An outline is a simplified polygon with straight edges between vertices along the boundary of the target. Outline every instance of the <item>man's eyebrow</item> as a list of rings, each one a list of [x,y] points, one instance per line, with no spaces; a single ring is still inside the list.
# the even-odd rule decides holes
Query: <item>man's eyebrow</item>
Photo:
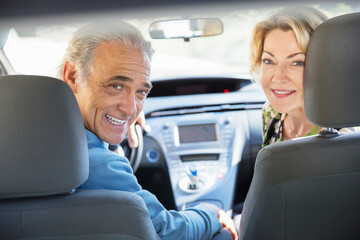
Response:
[[[118,75],[113,77],[109,80],[112,81],[120,81],[126,82],[130,82],[134,81],[130,78],[123,76]]]
[[[119,76],[115,76],[109,80],[112,82],[113,81],[131,82],[134,82],[132,81],[134,80],[128,77],[117,75]],[[153,87],[151,83],[149,82],[147,82],[142,85],[146,88],[152,89],[151,88]]]

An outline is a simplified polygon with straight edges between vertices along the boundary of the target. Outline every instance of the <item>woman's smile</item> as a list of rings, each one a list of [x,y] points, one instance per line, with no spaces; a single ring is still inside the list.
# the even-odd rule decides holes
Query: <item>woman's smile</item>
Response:
[[[278,98],[285,98],[295,93],[296,92],[295,90],[279,89],[275,89],[271,88],[271,90],[274,96]]]

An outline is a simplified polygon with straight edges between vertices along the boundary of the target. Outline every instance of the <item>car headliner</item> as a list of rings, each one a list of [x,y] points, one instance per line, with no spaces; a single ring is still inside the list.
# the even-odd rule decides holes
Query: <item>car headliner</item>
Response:
[[[0,10],[0,19],[25,17],[28,16],[43,16],[57,14],[76,14],[87,13],[103,11],[124,10],[130,11],[134,9],[154,9],[166,7],[168,8],[175,7],[179,13],[179,7],[194,6],[199,5],[204,6],[205,3],[207,6],[226,5],[239,4],[243,5],[254,4],[259,4],[273,6],[276,4],[282,5],[291,4],[299,4],[298,2],[286,0],[278,0],[274,1],[262,0],[174,0],[170,1],[166,0],[136,0],[128,1],[106,0],[99,1],[97,0],[76,0],[78,1],[68,0],[2,0]],[[300,4],[313,3],[321,3],[338,2],[334,0],[303,0]]]

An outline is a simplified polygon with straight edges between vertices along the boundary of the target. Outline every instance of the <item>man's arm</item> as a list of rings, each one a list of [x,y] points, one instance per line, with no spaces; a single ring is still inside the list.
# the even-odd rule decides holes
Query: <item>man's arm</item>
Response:
[[[118,190],[132,192],[142,197],[147,207],[155,229],[158,234],[163,240],[181,239],[193,240],[197,239],[202,240],[209,239],[220,230],[221,225],[215,213],[207,207],[203,206],[196,208],[190,208],[184,211],[180,211],[166,210],[153,194],[147,191],[142,189],[133,173],[129,163],[127,159],[116,154],[106,149],[103,143],[93,134],[88,131],[87,131],[90,163],[89,179],[79,188],[94,189],[105,189]]]

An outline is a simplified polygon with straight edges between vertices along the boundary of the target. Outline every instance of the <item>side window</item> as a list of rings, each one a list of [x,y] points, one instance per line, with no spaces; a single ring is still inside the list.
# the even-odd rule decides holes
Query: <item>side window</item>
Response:
[[[0,77],[2,75],[6,75],[6,72],[4,67],[2,63],[0,61]]]
[[[7,71],[8,73],[6,66],[11,66],[10,64],[6,64],[8,63],[8,59],[7,59],[5,54],[3,48],[5,45],[7,41],[9,33],[9,29],[0,29],[0,76],[3,75],[7,75]],[[8,69],[9,71],[9,68]]]
[[[14,73],[14,72],[13,68],[5,54],[3,50],[3,49],[0,48],[0,76],[3,75],[8,75],[10,73]]]

